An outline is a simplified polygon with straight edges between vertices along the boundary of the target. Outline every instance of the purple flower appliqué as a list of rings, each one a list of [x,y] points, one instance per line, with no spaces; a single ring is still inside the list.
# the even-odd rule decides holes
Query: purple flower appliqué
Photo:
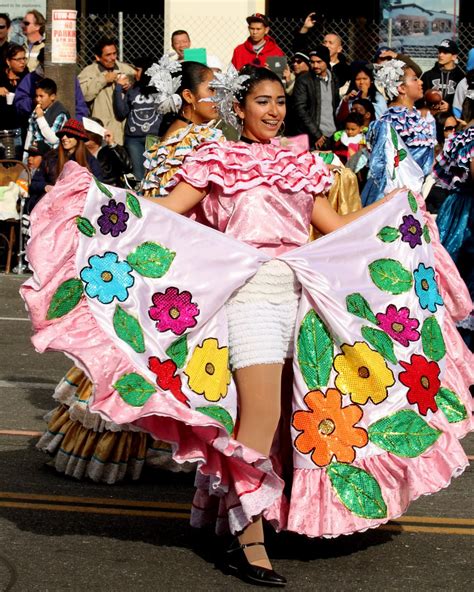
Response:
[[[154,306],[150,307],[149,312],[150,318],[158,322],[156,324],[157,331],[164,332],[169,330],[178,335],[182,335],[186,329],[193,327],[197,324],[196,318],[199,313],[199,308],[195,303],[191,302],[192,296],[190,292],[184,291],[180,293],[178,289],[174,287],[168,287],[164,293],[157,293],[153,294],[152,299]]]
[[[125,204],[121,202],[117,204],[114,199],[110,199],[107,205],[103,205],[101,208],[102,214],[97,220],[102,234],[111,234],[111,236],[116,237],[127,229],[126,223],[130,215],[125,210]]]
[[[409,308],[403,307],[399,310],[391,303],[387,308],[385,313],[380,313],[376,314],[377,321],[382,330],[399,343],[404,346],[408,346],[410,341],[417,341],[420,337],[420,333],[416,330],[419,325],[419,321],[415,318],[409,318]]]
[[[411,248],[414,248],[418,245],[422,245],[421,235],[422,237],[422,230],[421,226],[419,222],[412,214],[403,216],[403,221],[399,228],[402,235],[402,241],[408,242]]]

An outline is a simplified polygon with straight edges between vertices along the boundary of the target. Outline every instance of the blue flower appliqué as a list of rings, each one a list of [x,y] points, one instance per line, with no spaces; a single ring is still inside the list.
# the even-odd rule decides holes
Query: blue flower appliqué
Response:
[[[438,306],[443,305],[443,301],[439,293],[435,277],[435,270],[431,267],[427,267],[421,262],[417,268],[413,273],[415,281],[415,291],[419,300],[420,305],[423,310],[427,309],[432,313],[436,312]]]
[[[103,256],[95,255],[89,258],[89,266],[82,269],[80,275],[81,279],[85,282],[85,292],[91,298],[97,297],[102,304],[108,304],[112,302],[114,298],[121,302],[125,301],[128,297],[128,290],[134,283],[134,278],[130,273],[132,269],[128,262],[124,261],[118,261],[118,255],[113,252],[106,252]]]

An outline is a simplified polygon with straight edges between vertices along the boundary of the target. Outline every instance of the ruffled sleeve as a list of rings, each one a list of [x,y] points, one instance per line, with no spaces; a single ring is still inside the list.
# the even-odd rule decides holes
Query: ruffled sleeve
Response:
[[[231,195],[239,191],[249,190],[262,185],[275,186],[282,192],[297,193],[303,191],[308,193],[319,194],[327,192],[333,181],[333,177],[328,167],[317,154],[283,147],[277,142],[266,144],[245,144],[241,142],[226,142],[222,144],[210,142],[200,146],[193,154],[188,156],[183,165],[172,180],[172,184],[183,181],[196,188],[205,189],[212,183],[218,185],[222,195]]]
[[[468,181],[470,174],[470,162],[474,156],[474,127],[470,127],[456,134],[447,141],[442,153],[438,157],[433,172],[435,176],[441,184],[449,189],[459,189]]]

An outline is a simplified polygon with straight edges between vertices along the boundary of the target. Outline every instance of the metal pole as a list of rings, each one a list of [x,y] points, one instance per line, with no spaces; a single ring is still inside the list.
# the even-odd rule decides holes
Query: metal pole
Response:
[[[392,32],[393,20],[391,16],[388,20],[387,40],[387,44],[391,49],[392,45]]]
[[[123,12],[119,12],[118,15],[118,33],[119,53],[119,61],[123,61]]]

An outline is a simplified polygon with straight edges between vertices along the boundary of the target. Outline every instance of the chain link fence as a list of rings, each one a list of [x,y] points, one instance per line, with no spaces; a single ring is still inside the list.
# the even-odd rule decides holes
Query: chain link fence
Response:
[[[125,15],[121,18],[117,14],[108,16],[89,15],[78,18],[78,68],[82,68],[94,61],[94,47],[101,37],[112,37],[118,40],[123,60],[133,64],[134,60],[142,56],[151,56],[158,59],[168,48],[168,40],[164,39],[164,20],[162,16]],[[415,61],[420,58],[431,64],[437,58],[436,46],[428,47],[422,44],[403,43],[396,36],[392,36],[386,23],[376,23],[358,19],[352,21],[344,20],[325,21],[312,29],[307,35],[309,47],[319,44],[326,33],[336,33],[341,37],[347,61],[360,60],[371,61],[378,46],[388,45],[401,52],[409,54]],[[216,32],[222,32],[218,39],[219,55],[224,62],[229,60],[235,45],[226,38],[225,31],[234,25],[234,20],[230,16],[228,22],[221,18],[215,24],[212,18],[195,16],[192,20],[192,37],[194,47],[205,46],[211,35],[216,46]],[[302,19],[284,18],[274,18],[272,21],[271,34],[289,57],[293,52],[294,33],[302,26]],[[459,58],[461,66],[465,64],[468,52],[474,45],[474,23],[461,23],[458,28],[457,39],[460,50]],[[188,23],[183,23],[183,28],[187,29]]]

